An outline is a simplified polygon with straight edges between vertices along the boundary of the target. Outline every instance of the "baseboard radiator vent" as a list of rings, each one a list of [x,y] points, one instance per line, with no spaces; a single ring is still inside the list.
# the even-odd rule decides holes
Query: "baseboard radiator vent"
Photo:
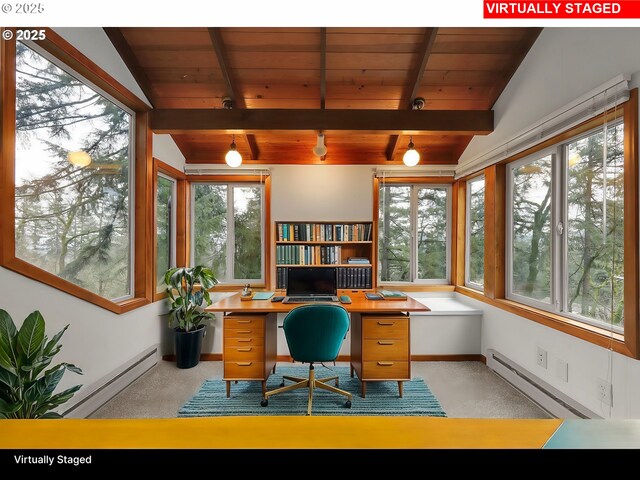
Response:
[[[144,351],[116,370],[101,379],[86,390],[86,394],[77,400],[72,406],[61,414],[66,418],[86,418],[114,397],[125,388],[141,376],[158,363],[159,355],[159,346],[156,345]]]
[[[530,372],[493,349],[489,349],[486,356],[488,367],[527,396],[550,414],[558,418],[601,418],[600,416],[580,404]]]

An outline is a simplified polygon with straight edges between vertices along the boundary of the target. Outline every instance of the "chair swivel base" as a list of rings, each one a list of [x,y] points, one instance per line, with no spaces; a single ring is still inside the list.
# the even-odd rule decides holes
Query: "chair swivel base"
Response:
[[[315,372],[313,364],[310,364],[309,375],[309,379],[299,377],[283,376],[283,382],[280,388],[266,392],[261,402],[261,406],[265,407],[268,406],[268,400],[271,396],[290,391],[296,390],[302,388],[309,388],[308,402],[307,415],[311,415],[312,410],[313,390],[317,388],[339,394],[347,397],[345,404],[346,409],[351,407],[352,394],[338,388],[338,376],[316,379]],[[284,379],[297,382],[291,385],[284,386]],[[336,386],[329,385],[326,383],[335,379]]]

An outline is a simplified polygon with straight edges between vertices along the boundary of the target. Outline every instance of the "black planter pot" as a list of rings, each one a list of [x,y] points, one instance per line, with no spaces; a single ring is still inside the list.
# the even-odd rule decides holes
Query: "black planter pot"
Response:
[[[196,366],[199,362],[203,337],[205,329],[205,325],[202,325],[195,330],[187,332],[175,329],[175,347],[177,368],[186,369]]]

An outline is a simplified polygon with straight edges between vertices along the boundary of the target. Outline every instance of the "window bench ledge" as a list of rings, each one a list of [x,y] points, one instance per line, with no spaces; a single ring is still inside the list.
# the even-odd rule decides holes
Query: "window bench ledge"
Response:
[[[410,297],[430,308],[431,311],[425,312],[411,312],[410,316],[483,316],[483,310],[473,308],[462,302],[454,298],[448,297],[438,297],[420,296],[411,294]]]

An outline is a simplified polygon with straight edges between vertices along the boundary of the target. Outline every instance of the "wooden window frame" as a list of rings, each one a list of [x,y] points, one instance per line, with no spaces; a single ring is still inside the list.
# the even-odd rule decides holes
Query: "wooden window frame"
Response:
[[[638,149],[638,88],[631,90],[629,100],[607,113],[607,121],[613,121],[621,108],[624,125],[624,185],[625,229],[624,233],[625,261],[624,308],[625,322],[623,334],[576,320],[570,317],[550,312],[505,298],[506,208],[506,164],[510,163],[589,131],[603,124],[604,114],[599,115],[548,140],[499,163],[484,168],[485,183],[485,293],[464,286],[464,267],[457,267],[456,279],[463,282],[456,281],[455,291],[493,306],[602,347],[612,349],[616,352],[640,360],[640,327],[638,291],[640,285],[639,256]],[[467,177],[456,182],[459,193],[465,194]],[[464,209],[460,210],[460,204],[464,205],[466,201],[459,199],[456,214],[464,218]]]
[[[15,185],[16,45],[15,41],[0,41],[1,88],[0,105],[1,114],[0,125],[2,132],[2,159],[0,165],[0,265],[6,268],[118,314],[133,310],[151,302],[155,282],[151,272],[152,257],[151,236],[153,229],[153,216],[149,206],[153,204],[153,190],[152,135],[149,125],[149,106],[142,101],[106,72],[51,29],[45,29],[46,39],[33,42],[42,49],[135,112],[135,144],[133,201],[134,221],[132,225],[134,233],[133,289],[131,298],[118,302],[114,302],[20,259],[15,256]],[[15,29],[0,28],[0,32],[10,30],[15,34]]]
[[[152,275],[155,283],[157,275],[157,219],[155,213],[157,210],[157,199],[158,177],[160,173],[174,180],[176,184],[175,209],[176,215],[175,231],[171,234],[175,236],[175,262],[176,266],[187,266],[187,208],[188,203],[187,196],[187,177],[183,172],[154,157],[153,192],[153,210],[154,214],[153,243],[153,256]],[[154,284],[153,300],[158,301],[167,297],[167,292],[158,292]]]
[[[273,248],[272,242],[274,241],[271,234],[271,175],[187,175],[187,201],[185,211],[188,221],[189,228],[186,230],[185,241],[185,253],[187,261],[191,262],[191,239],[193,224],[193,219],[191,213],[191,188],[193,184],[206,183],[241,184],[239,183],[264,184],[264,192],[263,205],[264,211],[263,240],[262,249],[264,269],[264,282],[256,283],[252,283],[252,288],[271,288],[271,251]],[[237,283],[220,283],[214,287],[215,291],[222,292],[239,291],[237,290],[245,285]]]
[[[384,179],[385,185],[449,185],[451,197],[448,201],[450,206],[449,227],[451,245],[450,249],[449,272],[449,283],[404,282],[400,283],[386,282],[378,283],[378,247],[379,237],[378,233],[379,223],[379,192],[381,177],[373,176],[373,211],[372,215],[373,221],[373,252],[374,257],[373,262],[374,288],[381,287],[392,289],[401,289],[405,291],[436,292],[454,292],[455,283],[458,236],[457,219],[457,183],[453,176],[423,176],[389,177]]]

